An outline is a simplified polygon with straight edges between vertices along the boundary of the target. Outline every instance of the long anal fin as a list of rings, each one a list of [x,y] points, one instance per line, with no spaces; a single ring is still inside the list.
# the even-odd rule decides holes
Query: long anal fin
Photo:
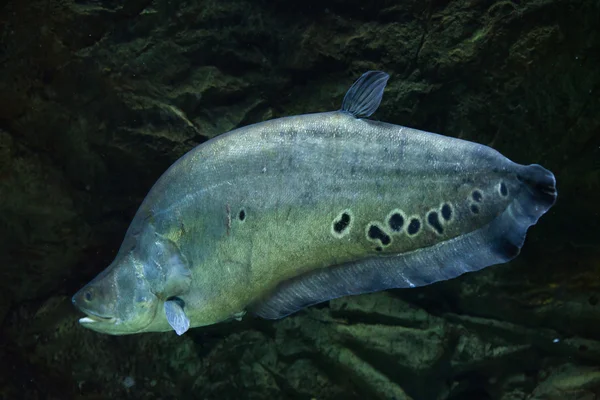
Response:
[[[250,311],[266,319],[278,319],[311,305],[339,297],[372,292],[393,288],[407,288],[427,285],[438,281],[451,279],[471,271],[476,271],[491,265],[507,262],[518,255],[525,239],[527,229],[532,225],[553,205],[556,198],[555,182],[552,174],[537,165],[523,167],[523,179],[526,184],[517,196],[504,211],[488,224],[476,230],[432,246],[397,255],[375,257],[351,263],[325,268],[305,274],[279,284],[270,296],[255,304]]]

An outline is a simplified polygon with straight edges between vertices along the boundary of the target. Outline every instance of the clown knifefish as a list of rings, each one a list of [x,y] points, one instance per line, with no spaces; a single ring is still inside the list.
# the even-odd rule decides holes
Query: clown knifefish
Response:
[[[157,181],[135,215],[116,258],[110,266],[73,296],[73,303],[88,316],[79,322],[92,330],[117,335],[143,332],[175,330],[179,335],[190,328],[241,317],[247,310],[270,320],[284,317],[305,307],[334,298],[389,289],[423,286],[511,260],[520,252],[527,230],[556,202],[555,176],[539,165],[518,165],[487,146],[400,126],[366,119],[378,108],[389,75],[371,70],[358,79],[346,94],[340,111],[280,118],[236,129],[197,146],[174,163]]]

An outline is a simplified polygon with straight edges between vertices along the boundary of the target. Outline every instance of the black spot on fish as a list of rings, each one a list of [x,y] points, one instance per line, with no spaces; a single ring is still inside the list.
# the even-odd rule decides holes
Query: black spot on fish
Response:
[[[243,209],[239,211],[238,217],[240,221],[244,221],[246,217],[246,214],[244,209]]]
[[[388,221],[388,224],[391,230],[395,232],[400,232],[402,229],[404,222],[404,218],[401,214],[397,213],[393,213],[390,217]]]
[[[508,190],[506,184],[503,182],[501,182],[499,187],[500,193],[503,197],[506,197],[508,194]]]
[[[443,228],[440,222],[438,214],[436,211],[432,211],[428,213],[427,217],[427,221],[430,226],[439,234],[443,234]]]
[[[483,197],[482,193],[478,190],[474,190],[472,193],[472,197],[475,202],[479,202],[478,203],[482,201]]]
[[[470,209],[473,214],[479,214],[480,210],[479,211],[479,206],[475,204],[471,204]]]
[[[372,225],[369,227],[368,234],[369,238],[374,240],[378,240],[385,246],[389,245],[391,243],[391,239],[381,228],[376,225]]]
[[[374,249],[377,251],[380,252],[384,249],[382,247],[378,246]]]
[[[421,222],[417,218],[413,218],[410,222],[407,229],[407,233],[412,236],[412,235],[416,235],[419,231],[421,226]]]
[[[447,203],[444,203],[441,209],[441,213],[442,217],[445,221],[449,221],[452,217],[452,210],[451,206]]]
[[[349,225],[351,221],[351,219],[350,215],[346,212],[343,212],[339,218],[339,219],[335,220],[334,223],[333,228],[336,233],[342,233]]]

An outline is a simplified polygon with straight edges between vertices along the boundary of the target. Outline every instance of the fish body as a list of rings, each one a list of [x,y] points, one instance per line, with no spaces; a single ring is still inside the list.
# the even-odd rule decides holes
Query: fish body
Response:
[[[148,194],[134,218],[114,263],[73,297],[74,303],[88,315],[80,323],[97,331],[116,334],[175,330],[179,335],[191,327],[208,325],[242,316],[247,310],[265,318],[280,318],[312,304],[338,297],[401,287],[417,287],[513,259],[523,244],[527,228],[554,204],[556,193],[553,174],[538,165],[519,166],[488,146],[391,124],[364,119],[378,107],[388,75],[369,71],[348,92],[341,111],[285,117],[243,127],[208,141],[185,154],[164,173]]]

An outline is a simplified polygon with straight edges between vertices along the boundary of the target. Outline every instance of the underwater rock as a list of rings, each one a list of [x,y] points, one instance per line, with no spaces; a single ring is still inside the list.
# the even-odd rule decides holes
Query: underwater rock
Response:
[[[532,391],[531,400],[555,399],[568,400],[589,400],[596,399],[600,391],[600,369],[591,367],[577,366],[570,364],[565,364],[557,367],[551,367],[541,372],[539,378],[541,383]]]

